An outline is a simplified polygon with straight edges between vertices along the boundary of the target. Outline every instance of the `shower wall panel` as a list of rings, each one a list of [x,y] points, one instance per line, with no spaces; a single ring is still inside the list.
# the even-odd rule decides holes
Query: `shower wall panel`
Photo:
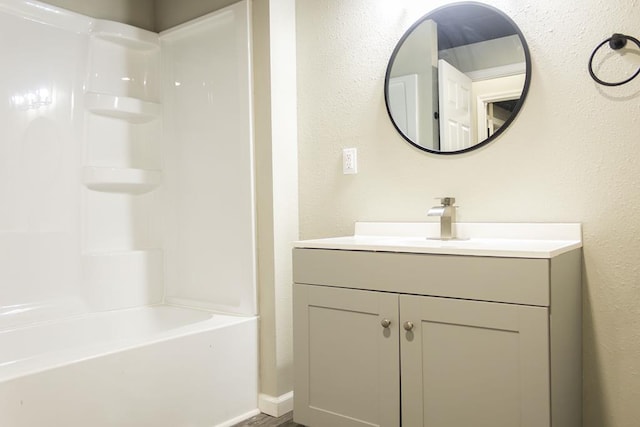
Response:
[[[160,49],[158,34],[112,21],[92,20],[89,32],[89,44],[84,101],[86,105],[83,171],[83,262],[82,266],[84,296],[91,310],[96,311],[160,303],[162,299],[162,208],[160,187],[162,183],[161,152],[161,90]]]
[[[60,13],[48,25],[38,22],[40,12],[33,6],[20,16],[13,8],[14,2],[0,3],[0,27],[3,35],[0,39],[0,53],[2,60],[0,73],[0,211],[0,327],[9,322],[19,323],[84,311],[79,294],[80,280],[79,169],[81,150],[77,117],[82,107],[82,85],[85,67],[78,59],[86,56],[86,37],[79,33],[89,22],[73,14]]]
[[[4,36],[0,40],[0,223],[0,328],[81,313],[168,302],[247,315],[256,315],[256,275],[249,4],[246,0],[159,34],[115,22],[95,19],[31,0],[0,0],[0,27]]]
[[[164,161],[166,197],[165,252],[165,295],[167,301],[210,308],[232,313],[256,314],[254,221],[254,200],[249,13],[249,3],[245,0],[199,19],[164,32],[160,36],[163,55],[164,105]]]

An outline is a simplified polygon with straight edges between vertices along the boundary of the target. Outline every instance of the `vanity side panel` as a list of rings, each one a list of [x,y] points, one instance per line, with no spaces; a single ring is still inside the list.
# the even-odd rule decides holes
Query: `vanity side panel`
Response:
[[[582,427],[582,279],[581,275],[582,251],[578,249],[551,259],[550,273],[551,279],[550,341],[552,427]]]
[[[549,259],[508,258],[419,254],[294,248],[293,253],[294,264],[293,278],[295,283],[311,284],[350,288],[478,300],[542,306],[549,306]]]

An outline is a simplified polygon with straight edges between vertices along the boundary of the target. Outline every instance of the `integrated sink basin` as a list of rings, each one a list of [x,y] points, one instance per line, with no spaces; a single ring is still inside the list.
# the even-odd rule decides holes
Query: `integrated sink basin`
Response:
[[[549,258],[582,246],[581,233],[581,224],[511,223],[507,224],[493,223],[455,223],[457,239],[443,240],[438,238],[439,226],[435,223],[372,223],[358,222],[355,226],[355,234],[350,236],[298,241],[294,246],[300,248],[376,251],[481,256],[493,256],[527,258]]]

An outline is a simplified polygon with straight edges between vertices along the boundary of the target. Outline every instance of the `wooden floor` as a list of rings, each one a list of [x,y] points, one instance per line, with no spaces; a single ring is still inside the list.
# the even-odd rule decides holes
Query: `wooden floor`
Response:
[[[292,421],[293,412],[290,412],[280,417],[275,418],[265,414],[261,414],[251,418],[245,421],[235,425],[232,427],[303,427],[303,426]]]

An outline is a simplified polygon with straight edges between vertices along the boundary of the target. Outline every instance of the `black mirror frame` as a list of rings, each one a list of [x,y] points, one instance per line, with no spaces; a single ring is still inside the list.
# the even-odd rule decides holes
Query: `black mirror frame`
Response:
[[[394,127],[401,136],[410,144],[419,149],[433,154],[446,155],[452,155],[466,153],[480,148],[497,139],[511,124],[518,114],[527,96],[531,80],[531,57],[528,45],[523,33],[513,20],[502,11],[492,6],[482,3],[471,1],[466,2],[457,2],[439,7],[422,16],[405,32],[396,45],[389,60],[385,74],[384,87],[384,91],[385,105],[390,119]],[[432,14],[447,8],[454,6],[464,6],[466,5],[479,6],[489,9],[501,16],[513,26],[522,44],[525,57],[525,81],[522,93],[510,116],[505,122],[494,134],[482,141],[472,146],[462,150],[454,151],[438,151],[426,148],[409,139],[407,135],[399,129],[391,113],[389,99],[389,82],[392,66],[397,55],[404,42],[421,23],[430,18]]]

